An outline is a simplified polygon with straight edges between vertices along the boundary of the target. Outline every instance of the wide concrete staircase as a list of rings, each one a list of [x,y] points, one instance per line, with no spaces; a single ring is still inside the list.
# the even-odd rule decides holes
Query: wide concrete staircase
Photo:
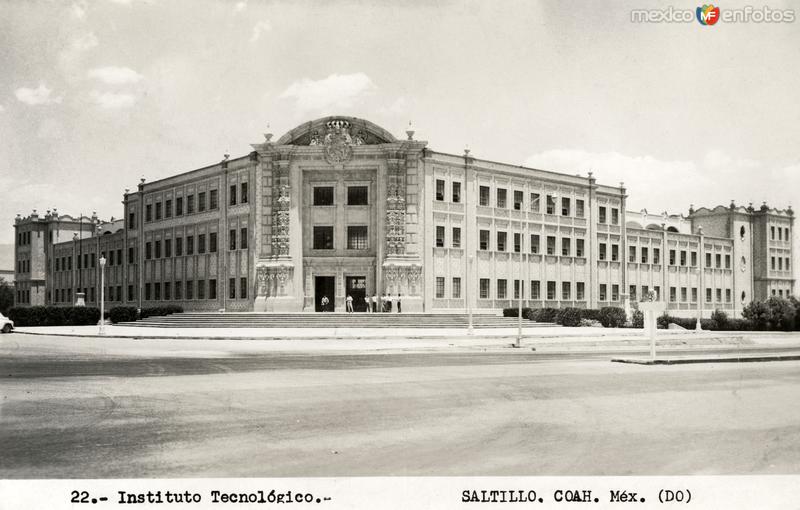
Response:
[[[217,313],[187,312],[172,315],[146,318],[139,321],[119,323],[126,326],[172,328],[432,328],[466,328],[468,324],[468,314],[382,313],[252,313]],[[473,314],[473,324],[474,328],[517,328],[517,318],[485,314]],[[557,326],[555,324],[535,322],[523,318],[522,324],[524,328]]]

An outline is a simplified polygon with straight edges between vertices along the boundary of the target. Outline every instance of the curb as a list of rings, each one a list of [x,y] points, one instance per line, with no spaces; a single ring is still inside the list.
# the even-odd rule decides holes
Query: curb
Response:
[[[758,362],[795,361],[800,360],[800,353],[795,355],[761,356],[748,356],[730,357],[708,358],[687,358],[665,359],[648,360],[638,359],[612,359],[610,362],[651,366],[656,365],[672,365],[689,364],[712,363],[735,363]]]

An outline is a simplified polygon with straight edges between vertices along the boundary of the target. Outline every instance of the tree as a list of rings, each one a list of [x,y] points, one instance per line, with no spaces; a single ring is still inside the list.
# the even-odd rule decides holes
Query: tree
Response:
[[[7,314],[9,309],[14,306],[14,292],[13,285],[7,282],[4,278],[0,278],[0,313]]]

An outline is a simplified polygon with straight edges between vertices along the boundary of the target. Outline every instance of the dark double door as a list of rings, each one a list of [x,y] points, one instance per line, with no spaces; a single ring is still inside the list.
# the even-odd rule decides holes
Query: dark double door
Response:
[[[366,296],[366,277],[362,276],[346,276],[346,295],[352,296],[353,302],[353,307],[355,312],[365,312],[367,308],[367,304],[365,300]]]
[[[334,276],[315,276],[315,311],[320,312],[333,312],[335,309],[335,289],[336,285]],[[355,312],[365,312],[367,308],[366,295],[366,276],[347,276],[345,279],[345,288],[346,292],[345,297],[350,296],[353,301],[353,308]]]

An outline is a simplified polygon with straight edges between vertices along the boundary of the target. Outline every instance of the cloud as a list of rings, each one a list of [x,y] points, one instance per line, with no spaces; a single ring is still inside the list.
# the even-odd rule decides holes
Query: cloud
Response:
[[[85,0],[78,0],[73,2],[71,6],[71,13],[74,18],[80,20],[84,20],[86,15],[86,11],[88,7],[88,2]]]
[[[52,90],[46,86],[42,81],[36,89],[24,87],[18,88],[15,92],[15,97],[21,102],[30,105],[39,105],[55,103],[60,103],[63,97],[51,97]]]
[[[132,107],[136,102],[136,98],[133,94],[125,93],[101,93],[97,91],[91,91],[92,100],[99,106],[105,109],[123,109]]]
[[[324,110],[332,107],[345,108],[353,105],[360,96],[376,88],[373,82],[366,74],[359,72],[353,74],[343,75],[333,74],[321,80],[313,80],[306,78],[294,82],[278,97],[283,98],[294,99],[297,108],[304,111],[315,110]]]
[[[262,34],[262,33],[270,31],[272,27],[269,21],[260,21],[254,26],[251,38],[250,37],[250,42],[253,43],[259,40]]]
[[[382,106],[377,109],[378,113],[390,115],[398,115],[402,114],[406,112],[408,108],[408,99],[404,96],[400,96],[393,102],[387,106]]]
[[[238,1],[234,6],[234,12],[237,13],[244,11],[247,7],[247,2],[245,1]]]
[[[125,67],[107,67],[91,69],[87,74],[90,78],[94,78],[108,84],[120,84],[135,83],[141,80],[144,77],[132,69]]]

